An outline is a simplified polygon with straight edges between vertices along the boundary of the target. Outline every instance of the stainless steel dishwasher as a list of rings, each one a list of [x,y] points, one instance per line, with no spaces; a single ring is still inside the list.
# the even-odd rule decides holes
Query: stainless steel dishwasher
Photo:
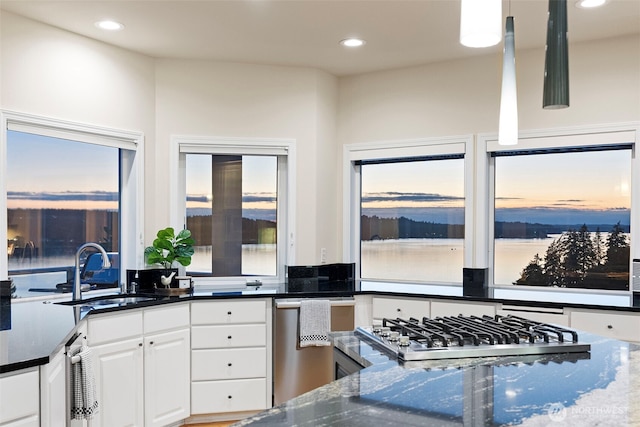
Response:
[[[298,341],[299,329],[299,311],[301,299],[275,299],[274,322],[274,406],[282,403],[292,398],[333,381],[334,377],[333,360],[333,346],[315,347],[307,347],[301,348]],[[354,310],[355,302],[353,298],[316,298],[320,299],[329,299],[331,303],[331,331],[350,331],[354,329]]]

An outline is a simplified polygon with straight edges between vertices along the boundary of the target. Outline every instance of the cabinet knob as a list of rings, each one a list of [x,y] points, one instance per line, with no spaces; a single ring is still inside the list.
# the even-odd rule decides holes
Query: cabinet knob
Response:
[[[232,363],[228,363],[228,367],[231,367],[232,365]]]
[[[140,343],[138,344],[140,348],[141,347],[143,346],[143,343]]]
[[[607,325],[608,330],[609,329],[613,329],[613,326],[611,325]]]
[[[232,339],[232,336],[230,335],[229,334],[228,339]]]
[[[398,311],[396,312],[401,312],[401,309],[399,308],[395,309]]]
[[[154,341],[150,341],[150,345],[153,345],[154,343]]]
[[[230,395],[229,394],[228,399],[232,399],[232,396]]]
[[[229,311],[228,310],[227,315],[232,315],[232,313],[233,312]]]

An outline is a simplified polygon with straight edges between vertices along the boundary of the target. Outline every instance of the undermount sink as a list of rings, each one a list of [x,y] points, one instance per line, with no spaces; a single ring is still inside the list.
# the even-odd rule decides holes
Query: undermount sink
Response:
[[[67,301],[59,304],[65,305],[69,305],[76,306],[74,305],[93,306],[121,306],[143,302],[156,300],[156,298],[149,296],[124,296],[113,295],[109,296],[101,297],[91,299]]]

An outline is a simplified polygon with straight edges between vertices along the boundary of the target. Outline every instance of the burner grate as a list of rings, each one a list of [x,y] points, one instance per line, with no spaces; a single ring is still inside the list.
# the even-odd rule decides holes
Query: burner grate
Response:
[[[533,355],[556,353],[566,353],[589,352],[590,345],[578,342],[578,335],[575,331],[555,325],[543,323],[512,315],[480,316],[466,316],[460,315],[418,319],[384,318],[381,326],[370,328],[357,328],[356,332],[393,353],[403,360],[417,360],[496,356]]]

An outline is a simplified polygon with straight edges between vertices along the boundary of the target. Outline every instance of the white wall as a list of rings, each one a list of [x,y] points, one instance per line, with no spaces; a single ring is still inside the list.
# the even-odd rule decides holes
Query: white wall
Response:
[[[501,55],[492,55],[465,60],[453,61],[342,78],[339,81],[338,137],[341,144],[497,132],[500,94]],[[631,36],[570,46],[570,107],[562,110],[542,110],[542,92],[544,61],[544,50],[517,51],[516,56],[520,130],[544,129],[587,124],[616,123],[640,120],[640,35]]]
[[[144,132],[147,137],[152,139],[154,134],[154,61],[150,58],[29,20],[4,11],[1,16],[1,74],[2,90],[1,107],[4,109],[101,126]]]
[[[156,70],[157,92],[156,97],[157,143],[155,147],[155,194],[160,194],[168,185],[168,176],[163,173],[169,162],[169,143],[172,135],[188,135],[230,137],[288,138],[296,140],[297,160],[297,190],[294,196],[297,215],[294,240],[296,244],[295,264],[319,263],[319,244],[337,247],[338,235],[321,235],[321,223],[336,227],[336,196],[319,198],[318,193],[327,193],[323,186],[326,178],[334,191],[338,162],[320,163],[318,159],[335,159],[335,143],[334,130],[336,81],[334,77],[314,69],[202,61],[158,60]],[[148,221],[147,232],[169,221],[164,199],[156,198],[154,208],[157,215]]]

